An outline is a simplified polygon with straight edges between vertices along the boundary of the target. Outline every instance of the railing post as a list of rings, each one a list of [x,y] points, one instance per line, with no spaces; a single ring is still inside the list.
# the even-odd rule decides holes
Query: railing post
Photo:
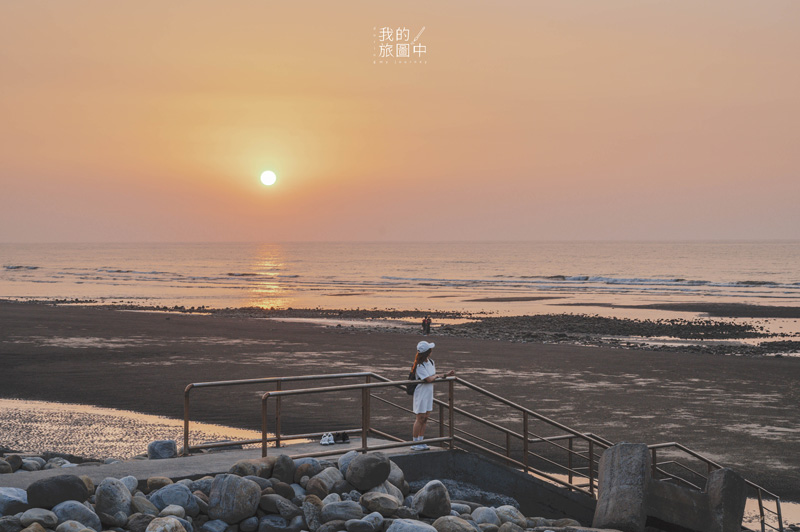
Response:
[[[509,459],[511,456],[511,442],[510,433],[506,431],[506,455]]]
[[[361,427],[362,447],[361,448],[362,453],[367,453],[368,449],[367,438],[367,406],[368,388],[362,388],[361,401],[361,407],[362,412]]]
[[[593,481],[594,473],[594,459],[593,440],[589,439],[589,490],[591,495],[594,496],[594,479]]]
[[[763,505],[762,494],[761,488],[757,490],[760,518],[760,523],[762,532],[765,532],[765,517]]]
[[[439,437],[444,437],[444,428],[445,424],[444,413],[444,406],[443,404],[439,404]]]
[[[450,379],[449,384],[448,396],[449,416],[449,449],[451,450],[455,449],[454,434],[454,387],[455,381]]]
[[[190,384],[185,388],[184,399],[184,435],[183,456],[189,456],[189,397],[190,391],[193,386],[194,385]]]
[[[365,413],[366,411],[365,424],[366,429],[365,429],[367,436],[371,430],[371,388],[365,388],[366,394],[366,406]],[[367,374],[366,379],[367,384],[371,383],[371,376]]]
[[[574,439],[571,435],[568,440],[568,482],[571,486],[573,483],[573,441]],[[572,488],[569,489],[572,491]]]
[[[267,405],[268,395],[265,395],[262,399],[262,457],[267,457],[267,418],[268,420],[267,411]]]
[[[651,461],[652,477],[653,481],[657,479],[657,450],[656,448],[652,448],[651,452],[652,456]]]
[[[529,451],[528,424],[529,423],[527,411],[523,411],[523,461],[525,473],[527,474],[529,470],[528,455]]]
[[[276,448],[281,448],[281,397],[277,395],[276,400],[276,439],[275,444]],[[282,390],[282,382],[277,380],[276,387],[277,392]]]

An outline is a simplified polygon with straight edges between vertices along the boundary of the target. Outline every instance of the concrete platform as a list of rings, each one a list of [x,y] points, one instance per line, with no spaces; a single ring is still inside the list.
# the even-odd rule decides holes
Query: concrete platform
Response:
[[[159,476],[168,477],[174,480],[187,479],[197,479],[207,475],[214,475],[228,472],[232,465],[239,460],[261,458],[261,447],[249,449],[212,452],[185,457],[155,460],[132,460],[106,465],[91,465],[53,469],[31,472],[20,472],[0,475],[0,487],[13,487],[25,489],[32,483],[39,479],[66,474],[81,476],[86,475],[97,485],[107,477],[121,478],[127,476],[134,476],[142,483],[150,477]],[[337,444],[329,446],[322,446],[317,442],[297,443],[268,449],[268,455],[286,454],[292,456],[296,456],[329,451],[339,451],[334,454],[319,458],[334,460],[351,450],[361,449],[361,439],[354,436],[349,444]],[[410,453],[407,447],[381,450],[386,454],[393,455]],[[367,442],[370,447],[388,443],[384,439],[368,438]],[[431,447],[430,452],[439,452],[439,448]]]

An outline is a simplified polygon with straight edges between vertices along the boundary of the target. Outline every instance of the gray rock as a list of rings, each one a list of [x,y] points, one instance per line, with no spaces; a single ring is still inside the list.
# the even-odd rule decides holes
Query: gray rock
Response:
[[[511,522],[524,529],[527,525],[527,520],[520,510],[510,505],[504,505],[494,509],[502,524],[503,523]]]
[[[418,520],[419,516],[418,512],[414,509],[410,507],[406,506],[402,506],[397,509],[396,516],[401,519],[409,519]]]
[[[2,459],[6,462],[11,466],[12,472],[15,472],[20,469],[22,464],[23,460],[21,456],[14,454],[9,455],[5,455]]]
[[[381,514],[377,512],[372,512],[364,517],[363,520],[371,523],[376,531],[381,529],[385,520]]]
[[[209,519],[220,519],[230,524],[234,524],[255,515],[258,509],[261,493],[259,485],[252,481],[230,474],[224,474],[216,477],[212,485],[209,500]]]
[[[38,523],[45,528],[54,529],[58,523],[58,517],[51,511],[39,508],[33,508],[24,512],[20,518],[20,521],[23,527],[27,527],[34,523]]]
[[[368,493],[381,493],[389,495],[393,497],[398,501],[398,505],[402,504],[404,497],[403,493],[395,486],[387,480],[382,484],[368,491]]]
[[[120,479],[123,484],[127,488],[131,495],[134,495],[138,488],[138,480],[133,476],[127,476]]]
[[[359,455],[355,457],[349,463],[345,477],[347,481],[360,491],[366,491],[379,485],[386,481],[389,475],[391,468],[388,457],[384,453],[378,452]]]
[[[467,521],[459,517],[451,516],[444,516],[435,520],[432,525],[438,532],[475,532],[475,527]]]
[[[403,471],[397,464],[390,460],[390,472],[387,481],[396,487],[403,495],[403,497],[408,494],[408,485],[405,480],[405,476]]]
[[[385,532],[433,532],[437,530],[432,526],[422,522],[408,519],[395,519]]]
[[[447,489],[441,481],[434,480],[429,482],[420,490],[414,495],[411,506],[422,516],[436,518],[450,515],[451,508],[449,494]]]
[[[225,531],[229,525],[224,521],[216,519],[218,520],[211,520],[207,522],[200,527],[200,532],[225,532]]]
[[[251,475],[247,475],[242,477],[246,479],[252,481],[259,485],[259,486],[262,491],[267,488],[271,488],[272,484],[268,479],[257,476]]]
[[[260,519],[258,528],[258,532],[287,532],[290,530],[288,521],[278,515],[268,515]]]
[[[341,502],[342,500],[341,496],[340,495],[336,493],[332,493],[327,496],[323,499],[322,500],[323,505],[326,505],[335,502]]]
[[[73,532],[90,531],[94,529],[88,528],[83,524],[73,520],[69,520],[60,524],[55,528],[56,532]]]
[[[733,470],[728,468],[722,468],[709,473],[706,484],[706,490],[711,521],[710,532],[720,532],[740,529],[744,513],[747,496],[747,489],[746,480]]]
[[[204,515],[208,515],[208,509],[209,507],[207,502],[209,498],[201,492],[192,493],[198,506],[200,513]]]
[[[95,494],[95,508],[98,513],[101,512],[112,516],[121,511],[125,516],[124,522],[119,526],[123,526],[127,522],[127,518],[131,513],[131,504],[132,496],[130,491],[124,483],[117,479],[109,477],[103,480],[97,488]]]
[[[323,523],[336,520],[346,521],[352,519],[361,519],[364,517],[364,513],[359,503],[352,501],[344,501],[340,502],[334,502],[324,506],[321,513],[321,519]]]
[[[498,532],[522,532],[525,530],[518,525],[514,523],[509,521],[504,523],[498,528]]]
[[[199,508],[196,499],[189,489],[189,488],[182,484],[169,484],[150,494],[149,499],[152,504],[160,511],[170,505],[175,504],[181,506],[186,510],[186,514],[193,517],[199,514]],[[168,526],[161,521],[158,526]]]
[[[527,519],[527,523],[526,528],[536,528],[540,527],[549,526],[551,522],[549,519],[541,517],[532,517]]]
[[[263,478],[271,478],[274,466],[278,457],[272,456],[262,458],[241,460],[236,462],[229,471],[229,473],[244,477],[245,476],[255,476]]]
[[[278,512],[282,517],[288,521],[290,521],[296,517],[303,514],[302,510],[296,505],[290,501],[284,498],[280,498],[277,502],[277,506]]]
[[[307,530],[307,526],[304,517],[301,515],[294,517],[289,523],[289,528],[295,532],[299,532],[305,530]]]
[[[561,518],[563,519],[552,520],[550,524],[553,528],[560,527],[581,527],[582,525],[577,521],[573,519],[569,518]]]
[[[113,514],[109,514],[102,512],[97,512],[99,518],[102,524],[105,525],[105,528],[119,528],[123,527],[127,524],[128,516],[125,512],[119,511]]]
[[[290,484],[294,482],[295,464],[293,460],[287,455],[282,454],[278,456],[272,471],[272,477],[278,478],[281,481]]]
[[[489,523],[482,523],[477,525],[482,532],[499,532],[499,528],[497,525]]]
[[[302,511],[307,524],[308,530],[311,532],[316,532],[318,528],[322,525],[321,515],[323,507],[323,503],[316,495],[307,495],[302,504]]]
[[[155,459],[164,459],[175,458],[178,456],[177,449],[177,443],[173,440],[155,440],[157,441],[150,442],[147,449],[147,453],[148,459],[154,460]],[[159,522],[158,526],[168,526]]]
[[[136,496],[131,499],[131,511],[134,513],[139,513],[156,517],[159,513],[159,509],[151,502],[147,498],[143,496]]]
[[[146,532],[186,532],[186,530],[178,519],[174,517],[159,517],[152,520],[146,528]]]
[[[14,471],[12,467],[8,462],[3,459],[0,459],[0,474],[12,474]]]
[[[277,494],[265,494],[260,496],[259,506],[264,512],[274,514],[280,514],[278,503],[279,500],[288,501],[285,497]]]
[[[300,483],[300,480],[304,475],[310,478],[316,475],[322,471],[322,465],[316,460],[299,463],[296,460],[296,466],[294,476],[294,483]]]
[[[330,492],[336,483],[344,479],[344,477],[341,473],[337,468],[330,467],[324,469],[319,473],[310,479],[312,480],[317,479],[322,481],[328,491]]]
[[[20,522],[20,518],[14,515],[0,517],[0,532],[20,532],[24,528]]]
[[[211,476],[207,476],[192,482],[191,488],[190,488],[192,492],[199,491],[207,495],[211,493],[210,492],[211,486],[215,478]]]
[[[34,460],[25,458],[22,462],[21,469],[25,471],[38,471],[42,469],[42,465],[38,462]]]
[[[339,520],[334,520],[336,521],[331,521],[322,525],[316,532],[336,532],[345,530],[345,521]]]
[[[390,517],[396,512],[400,505],[400,502],[394,497],[390,495],[376,492],[370,492],[362,495],[359,502],[371,512],[377,512],[384,517]]]
[[[192,519],[191,518],[187,516],[187,519],[177,517],[173,517],[178,520],[181,525],[182,525],[186,532],[194,532],[194,530],[193,526],[189,520],[188,519]]]
[[[86,485],[78,476],[70,475],[60,475],[38,480],[29,485],[27,492],[29,506],[49,509],[65,501],[75,501],[82,502],[87,500],[89,496],[89,492]]]
[[[479,507],[471,513],[473,520],[478,524],[490,524],[499,527],[502,523],[494,508],[486,507]]]
[[[239,523],[239,528],[240,532],[255,532],[258,528],[259,520],[257,516],[253,516],[244,520]]]
[[[67,500],[56,505],[52,510],[58,518],[58,524],[71,520],[79,522],[88,528],[92,528],[98,532],[102,532],[102,525],[99,516],[93,511],[83,504],[75,500]]]
[[[300,486],[299,484],[293,483],[290,485],[294,492],[295,498],[301,498],[305,497],[306,493],[307,493],[305,489]]]
[[[185,509],[181,506],[172,504],[166,507],[160,511],[158,517],[165,517],[169,516],[176,517],[182,519],[186,518],[186,513]]]
[[[25,511],[32,506],[28,503],[28,495],[25,489],[6,487],[0,487],[0,515],[13,515]]]
[[[272,489],[278,494],[284,497],[290,501],[295,495],[294,489],[288,484],[278,480],[279,479],[272,479]]]
[[[461,503],[456,502],[451,499],[451,511],[455,511],[459,514],[471,514],[472,509],[469,505]]]
[[[129,518],[126,527],[130,532],[145,532],[147,528],[151,521],[155,519],[156,516],[139,513],[133,513]],[[72,532],[78,532],[77,530]]]
[[[345,521],[345,527],[348,532],[376,532],[374,525],[370,522],[366,521],[362,519],[353,519]]]
[[[598,468],[598,486],[599,494],[592,526],[596,528],[606,528],[615,529],[625,532],[644,532],[647,513],[646,506],[651,473],[649,452],[646,444],[619,443],[603,451]]]
[[[349,451],[339,458],[337,462],[338,468],[342,475],[345,476],[350,463],[355,457],[361,454],[357,451]]]
[[[159,477],[149,477],[146,482],[147,492],[151,494],[156,491],[162,488],[173,484],[173,482],[170,478],[166,477]]]

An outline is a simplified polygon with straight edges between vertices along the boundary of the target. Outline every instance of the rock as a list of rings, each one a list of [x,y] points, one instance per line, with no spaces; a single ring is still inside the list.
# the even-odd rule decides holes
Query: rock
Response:
[[[225,532],[225,531],[229,525],[224,521],[216,519],[218,520],[211,520],[207,522],[200,527],[200,532]]]
[[[562,519],[552,520],[550,526],[555,527],[582,527],[582,525],[577,521],[573,519],[569,518],[560,518]]]
[[[79,477],[86,487],[90,497],[96,492],[96,489],[94,484],[90,477],[86,475],[81,475]]]
[[[287,455],[283,454],[278,456],[272,471],[272,477],[276,478],[285,483],[290,484],[294,481],[295,465],[293,460]]]
[[[422,522],[408,519],[395,519],[385,532],[434,532],[436,529],[432,526]]]
[[[340,457],[337,461],[337,466],[343,477],[346,476],[347,470],[351,461],[357,456],[358,456],[362,453],[353,450],[346,453]]]
[[[6,460],[2,459],[0,459],[0,474],[10,474],[14,472],[13,468],[12,467]]]
[[[263,490],[272,486],[272,483],[268,479],[257,476],[251,475],[247,475],[242,477],[246,479],[252,481],[259,485],[260,489]]]
[[[20,518],[21,526],[27,527],[34,523],[38,523],[45,528],[54,529],[58,523],[58,517],[51,511],[39,508],[33,508],[24,512]]]
[[[146,528],[146,532],[186,532],[186,530],[177,518],[173,517],[157,517],[152,520]]]
[[[374,492],[379,493],[383,493],[391,496],[395,498],[398,502],[398,504],[402,504],[404,497],[403,493],[395,486],[387,480],[381,485],[371,489],[368,493]]]
[[[498,532],[522,532],[525,530],[518,525],[514,523],[509,521],[504,523],[498,528]]]
[[[151,521],[155,519],[155,516],[146,514],[138,513],[133,513],[129,518],[126,527],[130,532],[145,532],[147,528]]]
[[[40,524],[35,522],[28,526],[29,527],[24,528],[22,532],[46,532],[44,527]]]
[[[214,519],[220,519],[230,524],[237,523],[256,514],[261,496],[259,485],[252,481],[230,474],[223,474],[216,477],[212,485],[209,500],[209,518]]]
[[[259,520],[257,516],[253,516],[244,520],[239,523],[239,528],[240,532],[255,532],[258,528]]]
[[[324,482],[316,477],[313,477],[307,482],[306,487],[307,494],[316,496],[321,499],[325,498],[329,495],[329,491],[326,486]]]
[[[477,525],[482,532],[497,532],[499,531],[499,527],[497,525],[489,523],[482,523]]]
[[[603,452],[598,467],[598,486],[599,494],[592,526],[596,528],[616,529],[625,532],[644,532],[647,513],[646,505],[651,474],[650,457],[647,446],[643,444],[617,443]]]
[[[55,528],[56,532],[78,532],[87,531],[91,532],[93,529],[88,528],[83,524],[73,520],[68,520],[60,524]]]
[[[391,468],[388,457],[384,453],[378,452],[357,455],[349,463],[345,477],[347,481],[360,491],[366,491],[379,485],[386,481],[389,475]]]
[[[189,488],[182,484],[170,484],[150,494],[150,502],[160,511],[170,505],[175,504],[181,506],[186,510],[186,514],[193,517],[199,514],[199,507],[196,499],[189,489]]]
[[[322,500],[322,504],[325,505],[335,502],[339,502],[343,501],[339,494],[335,493],[332,493],[327,496],[323,499]]]
[[[177,443],[173,440],[155,440],[157,441],[150,442],[147,449],[147,457],[152,460],[157,459],[164,459],[175,458],[178,456],[177,449]]]
[[[75,500],[68,500],[58,504],[52,508],[53,513],[58,517],[59,524],[71,520],[76,521],[82,524],[86,527],[101,532],[102,526],[99,516],[93,511],[83,504]],[[79,481],[78,477],[72,477]],[[85,487],[81,481],[81,486]]]
[[[336,521],[331,521],[322,525],[316,532],[336,532],[340,531],[345,530],[345,521],[339,520],[334,520]]]
[[[0,515],[13,515],[25,511],[32,506],[28,503],[28,495],[25,489],[6,487],[0,487]]]
[[[376,532],[374,525],[370,522],[366,521],[362,519],[353,519],[345,521],[345,527],[348,532]]]
[[[307,525],[303,516],[300,515],[295,517],[290,521],[288,526],[292,531],[297,532],[303,531],[307,530]]]
[[[182,506],[171,504],[173,505],[169,505],[159,512],[159,517],[165,517],[169,516],[176,517],[182,519],[186,518],[186,510]]]
[[[520,510],[511,505],[504,505],[495,509],[495,512],[502,523],[511,522],[524,529],[527,525],[527,520]]]
[[[38,471],[42,469],[42,465],[38,462],[34,460],[30,459],[23,459],[21,469],[25,471]]]
[[[200,513],[204,515],[208,515],[208,497],[201,492],[197,492],[192,494],[193,495],[198,506]]]
[[[452,500],[451,501],[451,510],[456,512],[460,514],[471,514],[472,508],[468,505],[462,503],[458,503]]]
[[[245,476],[255,476],[263,478],[271,478],[274,465],[278,459],[274,456],[269,456],[256,459],[247,459],[238,461],[230,468],[229,473],[244,477]]]
[[[147,492],[151,493],[160,489],[166,486],[174,484],[172,480],[166,477],[149,477],[146,482]]]
[[[370,492],[361,496],[361,497],[359,502],[371,512],[377,512],[384,517],[390,517],[396,512],[400,505],[400,502],[394,497],[390,495],[376,492]]]
[[[127,518],[131,513],[131,504],[132,496],[130,491],[124,483],[117,479],[109,477],[104,479],[96,489],[95,509],[99,513],[101,512],[112,516],[121,511],[125,515],[125,519],[121,526],[127,522]]]
[[[264,517],[259,521],[258,532],[286,532],[290,531],[288,522],[283,518],[278,515],[268,515]]]
[[[429,482],[420,490],[414,495],[411,506],[422,516],[434,518],[450,515],[451,508],[449,494],[442,481],[434,480]]]
[[[474,526],[467,521],[459,517],[451,516],[445,516],[437,518],[432,525],[438,532],[475,532]]]
[[[138,480],[133,476],[127,476],[119,479],[125,486],[133,497],[138,488]]]
[[[158,516],[159,510],[156,506],[143,496],[134,496],[131,501],[131,511],[134,513],[139,513],[152,516]]]
[[[272,488],[276,493],[289,500],[295,497],[295,492],[293,488],[288,484],[276,479],[272,481]]]
[[[355,489],[355,487],[344,479],[342,479],[336,483],[332,489],[332,492],[336,493],[343,494],[357,493],[357,499],[361,497],[361,492]]]
[[[72,475],[60,475],[38,480],[29,485],[27,492],[28,502],[32,507],[44,508],[49,509],[65,501],[75,501],[82,502],[87,500],[89,496],[88,489],[84,483],[79,477]]]
[[[330,467],[324,469],[319,473],[310,479],[310,482],[316,479],[320,480],[324,485],[327,491],[331,492],[336,483],[344,479],[345,478],[337,468]]]
[[[746,481],[737,473],[728,467],[711,471],[708,476],[705,489],[708,499],[709,512],[711,519],[710,532],[718,532],[740,529],[744,513],[747,496],[747,489]]]
[[[321,513],[321,519],[323,523],[327,523],[330,521],[339,520],[346,521],[352,519],[362,519],[364,514],[360,504],[354,501],[343,501],[341,502],[334,502],[324,506]]]
[[[400,506],[396,512],[396,516],[401,519],[408,519],[419,520],[419,513],[414,509],[410,507],[406,506]]]
[[[322,525],[321,512],[322,514],[323,505],[322,501],[315,495],[307,495],[302,504],[302,508],[303,514],[310,532],[316,532],[318,528]]]
[[[405,476],[402,470],[397,464],[390,460],[390,473],[386,480],[396,487],[403,495],[403,497],[407,495],[408,485],[405,480]]]
[[[299,484],[303,476],[306,476],[310,478],[316,475],[322,471],[322,466],[318,461],[314,460],[313,462],[305,462],[298,465],[295,470],[294,478],[294,482]]]
[[[13,515],[6,516],[0,517],[0,532],[20,532],[24,528],[21,523],[19,517]]]
[[[120,511],[113,514],[109,514],[102,512],[97,512],[99,518],[102,524],[107,528],[120,528],[125,526],[128,520],[128,515],[124,512]]]
[[[191,491],[200,491],[207,495],[210,493],[211,485],[213,484],[214,478],[213,476],[207,476],[192,482]]]
[[[15,472],[21,468],[23,460],[23,458],[15,454],[5,455],[2,460],[6,461],[11,467],[13,472]]]
[[[478,524],[491,524],[499,527],[502,523],[497,514],[494,508],[486,507],[479,507],[471,513],[473,520]]]
[[[280,495],[276,494],[265,494],[260,496],[259,507],[265,512],[273,514],[280,514],[278,506],[278,501],[281,500],[288,502],[288,500]]]

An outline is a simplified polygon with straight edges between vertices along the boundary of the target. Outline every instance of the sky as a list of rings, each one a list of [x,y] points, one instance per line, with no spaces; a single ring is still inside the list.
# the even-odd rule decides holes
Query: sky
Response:
[[[800,239],[800,3],[796,0],[577,0],[419,1],[119,0],[2,0],[0,7],[0,242],[344,241]],[[258,181],[262,170],[274,170],[279,181],[269,188]],[[396,58],[402,44],[409,44],[410,59]]]

